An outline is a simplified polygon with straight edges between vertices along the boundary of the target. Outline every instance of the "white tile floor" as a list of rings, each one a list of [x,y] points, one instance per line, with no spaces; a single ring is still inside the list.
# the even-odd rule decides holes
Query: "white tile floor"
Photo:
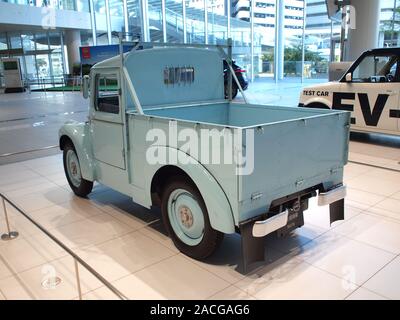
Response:
[[[97,184],[89,199],[81,199],[73,196],[64,177],[61,156],[57,155],[13,164],[0,166],[0,190],[92,266],[109,281],[131,299],[376,299],[400,299],[400,192],[400,173],[359,164],[350,163],[345,169],[345,180],[349,188],[346,209],[346,220],[329,227],[328,208],[318,208],[314,198],[305,214],[305,226],[285,239],[266,239],[268,260],[264,267],[246,276],[235,270],[240,258],[240,238],[236,235],[227,236],[217,254],[205,261],[196,261],[179,253],[165,234],[157,212],[152,212],[136,205],[127,197]],[[77,299],[74,266],[71,257],[14,210],[8,207],[12,228],[20,232],[19,238],[9,242],[0,242],[0,299]],[[399,169],[400,150],[351,141],[350,160]],[[80,268],[84,299],[112,299],[116,297],[88,272]],[[54,276],[62,278],[61,284],[53,288],[43,288],[42,283]],[[5,233],[5,223],[2,209],[0,209],[0,231]]]

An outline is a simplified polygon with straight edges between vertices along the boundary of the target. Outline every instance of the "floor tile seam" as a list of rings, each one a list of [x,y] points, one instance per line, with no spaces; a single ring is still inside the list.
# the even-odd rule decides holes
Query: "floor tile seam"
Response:
[[[3,262],[7,263],[6,266],[8,270],[11,274],[7,276],[3,277],[0,278],[0,281],[4,280],[8,278],[17,276],[23,273],[27,272],[44,265],[53,263],[68,256],[69,256],[73,257],[67,252],[61,256],[50,259],[45,258],[42,254],[41,256],[45,261],[46,262],[39,263],[32,266],[28,268],[20,270],[21,271],[14,271],[8,263],[4,256],[0,254],[1,260],[3,260]]]
[[[388,297],[386,297],[386,296],[369,289],[363,286],[385,268],[400,256],[400,254],[397,254],[389,261],[372,275],[359,286],[381,296],[387,299],[391,300],[393,300]]]

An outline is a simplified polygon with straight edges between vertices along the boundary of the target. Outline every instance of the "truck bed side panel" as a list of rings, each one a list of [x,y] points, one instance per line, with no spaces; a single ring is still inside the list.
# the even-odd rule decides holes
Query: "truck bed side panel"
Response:
[[[322,183],[327,187],[340,183],[343,177],[343,166],[347,163],[349,131],[349,113],[341,113],[337,114],[328,114],[316,117],[267,125],[254,129],[254,170],[252,174],[240,177],[239,200],[241,204],[240,221],[242,221],[267,211],[272,201],[316,185]],[[246,152],[251,152],[251,148],[247,145]],[[258,195],[256,200],[251,200],[253,195]]]

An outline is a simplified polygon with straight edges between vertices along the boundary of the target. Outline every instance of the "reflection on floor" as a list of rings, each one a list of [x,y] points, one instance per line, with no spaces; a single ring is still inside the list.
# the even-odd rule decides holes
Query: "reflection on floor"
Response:
[[[157,212],[136,206],[129,198],[97,184],[89,199],[81,199],[72,195],[64,176],[61,156],[57,155],[8,165],[0,166],[0,190],[71,248],[107,279],[131,299],[394,299],[400,299],[400,173],[350,162],[346,168],[345,178],[349,191],[346,207],[346,220],[329,227],[328,208],[318,208],[313,200],[305,216],[306,225],[285,239],[268,238],[265,243],[269,259],[264,267],[244,277],[235,270],[240,258],[240,238],[236,235],[226,237],[220,250],[211,258],[204,262],[195,261],[179,253],[165,234]],[[77,299],[77,295],[73,261],[67,254],[23,218],[10,209],[12,228],[20,232],[19,238],[9,242],[0,242],[0,299]],[[399,169],[400,149],[355,142],[351,142],[350,160]],[[113,299],[113,294],[81,267],[82,287],[85,299]],[[41,284],[53,276],[61,277],[61,284],[46,290]],[[0,211],[0,231],[5,232],[4,214]]]

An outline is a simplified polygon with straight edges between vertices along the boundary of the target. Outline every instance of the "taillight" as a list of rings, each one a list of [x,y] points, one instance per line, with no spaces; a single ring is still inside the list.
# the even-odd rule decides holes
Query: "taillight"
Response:
[[[246,73],[246,70],[242,69],[237,69],[236,72],[242,73]]]

